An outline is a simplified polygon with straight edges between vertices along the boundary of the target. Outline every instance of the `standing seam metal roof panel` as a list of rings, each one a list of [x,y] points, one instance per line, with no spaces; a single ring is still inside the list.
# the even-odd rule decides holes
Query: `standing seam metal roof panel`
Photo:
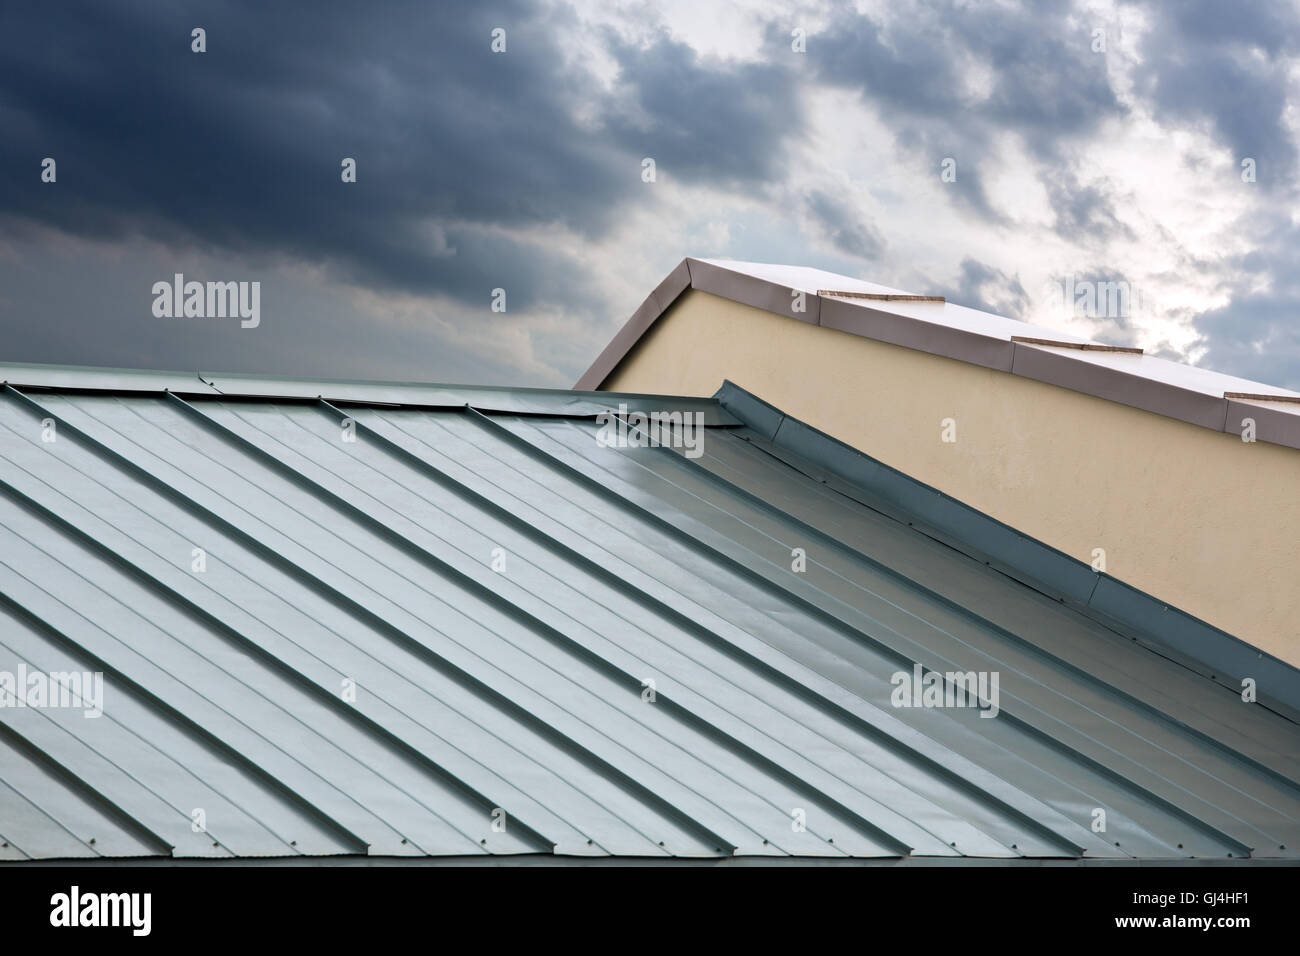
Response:
[[[473,391],[463,406],[455,388],[328,383],[289,383],[204,376],[180,393],[68,371],[28,376],[7,369],[0,425],[0,672],[103,672],[103,715],[88,719],[79,708],[0,707],[0,860],[161,856],[183,858],[560,856],[1017,859],[1300,858],[1300,734],[1284,699],[1266,680],[1254,705],[1157,640],[998,570],[906,513],[781,444],[784,418],[765,420],[732,392],[714,404],[634,396],[633,408],[709,412],[698,459],[667,447],[610,447],[598,440],[591,395]],[[896,676],[924,672],[999,674],[999,710],[893,706]],[[792,571],[794,549],[804,549],[806,569]]]

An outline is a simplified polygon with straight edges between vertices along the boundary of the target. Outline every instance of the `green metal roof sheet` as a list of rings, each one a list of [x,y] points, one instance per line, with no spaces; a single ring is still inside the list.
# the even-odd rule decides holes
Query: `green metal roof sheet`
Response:
[[[1184,645],[1141,627],[1141,614],[1090,604],[1101,585],[1006,528],[792,422],[731,385],[713,401],[552,392],[5,367],[0,407],[0,672],[102,672],[102,716],[74,708],[0,707],[0,859],[443,857],[552,854],[562,857],[1300,860],[1300,728],[1294,720],[1295,670],[1259,655],[1259,701],[1247,704],[1210,659],[1242,665],[1240,642],[1205,627]],[[606,447],[594,415],[623,401],[631,409],[707,413],[701,457],[665,447]],[[895,676],[920,672],[998,674],[998,709],[894,706]],[[806,551],[806,570],[792,571],[792,550]]]

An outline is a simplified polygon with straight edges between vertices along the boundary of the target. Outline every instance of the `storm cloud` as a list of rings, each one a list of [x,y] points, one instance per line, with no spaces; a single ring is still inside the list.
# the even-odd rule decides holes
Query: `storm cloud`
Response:
[[[9,5],[0,11],[0,360],[562,385],[573,381],[662,274],[684,255],[731,256],[817,266],[1035,319],[1034,289],[1051,276],[1084,274],[1143,283],[1166,308],[1122,331],[1153,350],[1279,384],[1300,385],[1295,230],[1267,214],[1296,201],[1295,83],[1300,14],[1270,4],[1032,4],[891,3],[856,13],[839,4],[773,4],[425,3],[159,3]],[[263,281],[265,320],[257,331],[151,317],[149,286],[181,270],[197,279]],[[44,158],[57,161],[57,181],[41,181]],[[206,52],[191,51],[193,28],[206,31]],[[356,182],[341,181],[343,159],[356,160]],[[504,314],[489,308],[496,288],[508,295]],[[1259,175],[1247,182],[1240,165],[1249,156]]]

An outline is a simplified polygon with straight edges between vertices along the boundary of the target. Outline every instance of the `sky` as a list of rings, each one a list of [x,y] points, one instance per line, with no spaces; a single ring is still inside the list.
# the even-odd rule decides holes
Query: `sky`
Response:
[[[48,3],[0,5],[0,361],[260,373],[294,376],[570,387],[655,285],[686,255],[814,266],[1276,385],[1300,388],[1299,7],[1281,2],[798,3],[779,0],[607,2],[174,3]],[[180,274],[188,281],[259,282],[260,319],[157,315],[154,286]],[[1063,306],[1060,289],[1123,282],[1127,308],[1091,310]],[[344,159],[355,160],[355,181],[344,181]]]

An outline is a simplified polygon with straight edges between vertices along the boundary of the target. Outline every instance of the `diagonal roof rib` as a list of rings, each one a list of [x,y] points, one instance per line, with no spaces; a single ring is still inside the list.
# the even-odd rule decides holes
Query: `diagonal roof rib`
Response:
[[[1171,609],[1169,633],[1142,630],[1098,574],[831,441],[729,384],[715,400],[92,371],[8,368],[0,409],[0,566],[0,670],[81,668],[105,674],[104,718],[56,710],[0,708],[0,860],[161,857],[462,859],[476,856],[669,859],[1300,860],[1300,674]],[[624,403],[631,410],[704,414],[702,456],[667,447],[599,444],[596,412]],[[896,707],[896,676],[998,673],[999,714],[988,720],[975,708]],[[1244,704],[1232,688],[1242,665],[1259,678],[1260,703]],[[192,829],[192,810],[205,809],[206,833]]]

